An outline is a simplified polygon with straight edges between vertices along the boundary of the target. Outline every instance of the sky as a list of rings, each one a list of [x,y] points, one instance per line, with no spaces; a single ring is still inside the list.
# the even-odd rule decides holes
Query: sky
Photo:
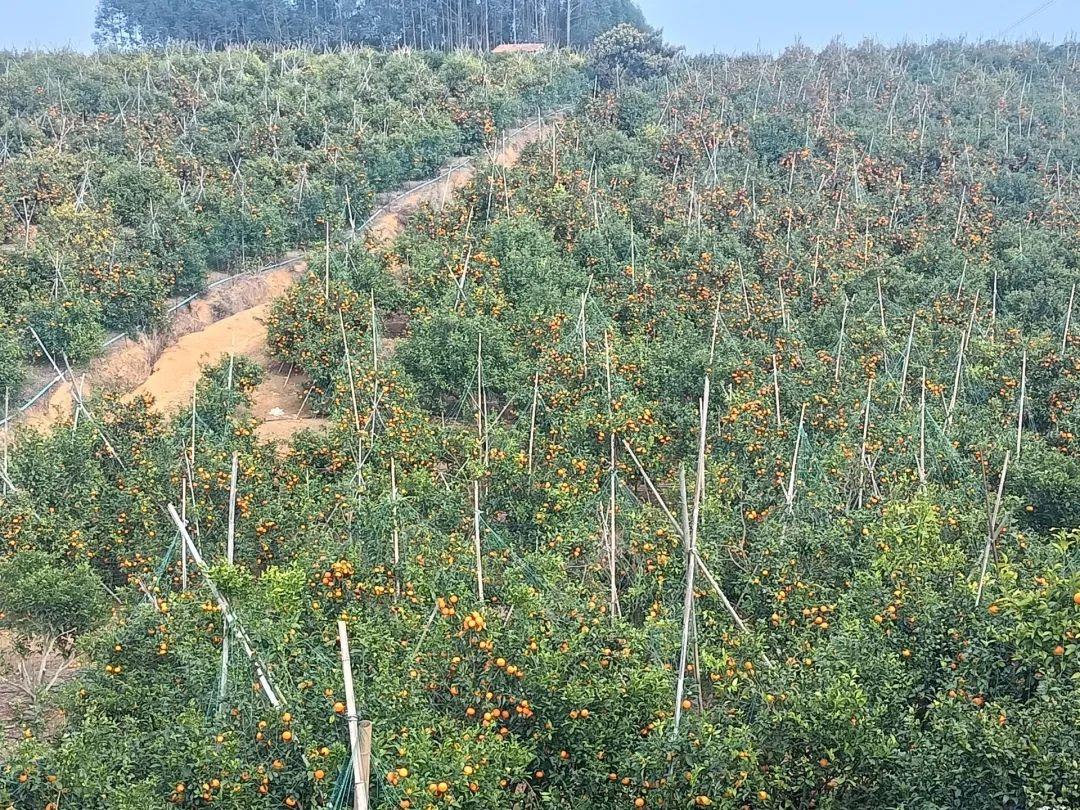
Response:
[[[650,24],[663,28],[667,39],[694,52],[778,52],[797,41],[817,50],[838,36],[852,46],[868,37],[887,44],[963,37],[969,41],[996,39],[1003,34],[1008,39],[1035,37],[1055,43],[1080,32],[1080,0],[967,0],[773,0],[638,0]],[[1030,19],[1020,22],[1034,11]]]
[[[663,28],[668,39],[692,52],[777,52],[797,41],[818,49],[837,36],[852,45],[867,37],[889,44],[902,41],[919,42],[945,37],[978,41],[983,39],[1037,37],[1054,43],[1080,33],[1080,0],[869,0],[732,0],[638,0],[652,25]],[[90,49],[96,0],[0,0],[0,48],[67,47]]]

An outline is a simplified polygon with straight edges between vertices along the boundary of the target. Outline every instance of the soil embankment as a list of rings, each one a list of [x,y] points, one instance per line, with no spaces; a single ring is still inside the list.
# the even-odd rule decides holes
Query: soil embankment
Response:
[[[311,415],[306,404],[307,382],[301,375],[272,363],[267,345],[266,320],[274,301],[306,270],[306,263],[297,256],[285,265],[263,273],[241,277],[204,295],[175,317],[167,334],[124,341],[75,377],[84,396],[99,387],[153,397],[156,407],[168,413],[189,403],[202,367],[232,355],[244,356],[264,366],[266,379],[253,396],[253,412],[263,423],[259,430],[260,439],[286,439],[300,430],[322,427],[326,422]],[[364,237],[374,249],[386,244],[401,234],[409,217],[424,204],[442,206],[454,192],[471,181],[477,170],[476,158],[460,158],[446,168],[438,177],[394,193],[366,226]],[[514,165],[525,147],[551,131],[548,123],[534,122],[501,138],[498,148],[485,156],[498,166]],[[44,428],[59,416],[70,414],[73,408],[72,383],[65,380],[28,412],[22,423]]]

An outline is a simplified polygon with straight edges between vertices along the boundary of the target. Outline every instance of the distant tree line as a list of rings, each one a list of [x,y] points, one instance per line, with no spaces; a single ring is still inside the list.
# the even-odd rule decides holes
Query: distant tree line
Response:
[[[101,45],[160,45],[187,40],[211,47],[237,43],[301,44],[328,47],[350,44],[429,49],[488,49],[504,43],[539,42],[554,46],[585,47],[599,34],[622,22],[644,27],[644,16],[634,0],[100,0],[95,37]]]

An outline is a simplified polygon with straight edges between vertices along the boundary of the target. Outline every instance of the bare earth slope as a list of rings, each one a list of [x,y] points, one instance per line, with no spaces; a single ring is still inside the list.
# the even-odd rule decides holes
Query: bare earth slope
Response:
[[[129,393],[133,396],[150,395],[160,410],[170,412],[188,403],[202,367],[234,354],[258,362],[267,371],[265,383],[253,394],[254,416],[265,421],[259,432],[262,439],[284,439],[302,429],[319,428],[325,421],[305,414],[306,379],[272,364],[267,345],[266,319],[273,304],[306,269],[306,262],[295,256],[285,265],[267,272],[241,278],[201,297],[175,319],[165,339],[149,337],[125,341],[94,363],[77,381],[84,395],[100,387]],[[365,227],[366,239],[374,249],[399,236],[409,216],[425,204],[440,206],[458,189],[470,182],[476,171],[476,160],[465,157],[454,162],[438,177],[392,195],[389,201]],[[549,132],[547,124],[537,121],[506,135],[488,156],[497,165],[508,166],[516,162],[523,149]],[[73,406],[72,384],[64,381],[28,413],[23,423],[43,428],[59,416],[70,414]]]

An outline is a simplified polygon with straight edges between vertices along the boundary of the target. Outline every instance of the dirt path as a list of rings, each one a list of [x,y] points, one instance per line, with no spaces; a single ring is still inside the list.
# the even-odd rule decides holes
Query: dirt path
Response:
[[[168,336],[130,341],[92,364],[85,374],[76,376],[84,396],[99,387],[128,392],[133,396],[150,394],[161,411],[168,412],[186,406],[203,365],[212,364],[233,354],[254,360],[266,370],[266,380],[254,393],[252,411],[263,422],[258,433],[263,440],[287,439],[300,430],[322,428],[327,421],[311,416],[304,402],[308,382],[300,375],[287,373],[270,363],[265,322],[273,303],[306,269],[306,264],[297,257],[284,267],[259,275],[245,277],[194,301],[188,311],[177,317]],[[442,207],[454,193],[475,178],[476,160],[462,157],[448,166],[438,177],[394,194],[366,226],[365,235],[371,249],[382,248],[401,234],[409,217],[425,203]],[[549,133],[551,124],[535,122],[502,137],[495,152],[487,155],[497,166],[514,165],[527,145]],[[22,423],[42,428],[73,411],[72,385],[65,381],[25,416]]]

